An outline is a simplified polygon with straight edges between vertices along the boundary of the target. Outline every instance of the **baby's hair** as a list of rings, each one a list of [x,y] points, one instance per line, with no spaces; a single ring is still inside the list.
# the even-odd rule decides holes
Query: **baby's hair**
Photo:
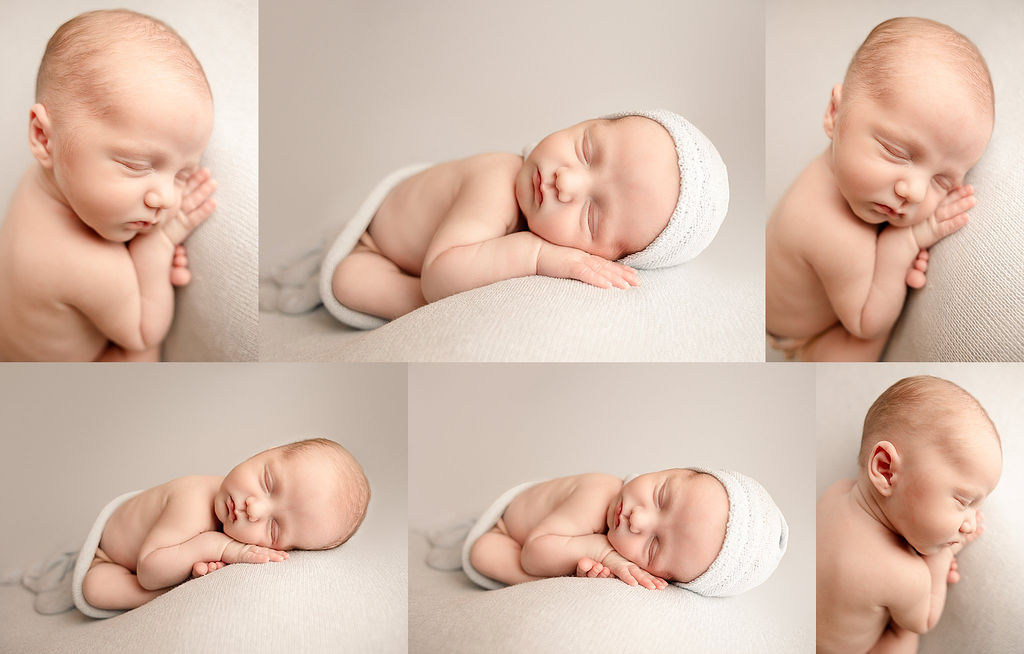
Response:
[[[354,512],[347,529],[334,540],[316,549],[331,549],[345,543],[358,529],[364,520],[370,497],[370,486],[362,467],[352,454],[338,443],[324,438],[312,438],[288,444],[280,447],[282,454],[287,457],[303,454],[311,455],[326,454],[335,468],[339,482],[339,504],[353,507]]]
[[[864,422],[858,463],[861,468],[865,467],[876,443],[882,440],[920,439],[935,438],[939,432],[932,427],[938,423],[961,415],[966,411],[981,417],[999,443],[999,435],[993,422],[976,398],[959,386],[947,380],[932,376],[922,375],[902,379],[893,384],[879,396],[868,410]]]
[[[45,105],[50,112],[69,104],[100,118],[110,116],[114,108],[113,98],[116,90],[104,56],[119,44],[127,41],[142,42],[155,56],[154,61],[170,65],[186,79],[213,96],[203,68],[183,38],[164,22],[146,15],[124,9],[91,11],[81,14],[61,25],[49,40],[38,70],[36,86],[36,101]]]
[[[882,98],[892,90],[893,79],[901,63],[908,55],[925,47],[943,63],[955,69],[963,75],[979,101],[994,114],[994,91],[988,67],[976,45],[964,35],[944,24],[924,18],[902,17],[887,20],[875,27],[855,53],[849,65],[844,82],[844,93],[864,93],[875,98]]]

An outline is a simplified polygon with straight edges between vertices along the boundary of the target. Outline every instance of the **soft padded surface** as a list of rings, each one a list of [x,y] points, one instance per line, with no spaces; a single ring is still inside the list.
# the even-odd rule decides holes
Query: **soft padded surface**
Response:
[[[1024,591],[1020,583],[1024,576],[1024,561],[1020,556],[1024,521],[1020,508],[1020,498],[1024,497],[1024,412],[1019,401],[1024,384],[1024,370],[1019,366],[983,366],[879,364],[832,366],[818,364],[818,429],[817,493],[819,497],[835,480],[856,477],[856,460],[864,415],[874,399],[892,383],[903,377],[919,374],[932,374],[958,383],[978,398],[1000,431],[1004,457],[1002,478],[992,495],[982,504],[987,531],[957,557],[963,579],[957,584],[950,586],[943,615],[938,625],[921,639],[920,654],[957,654],[963,652],[1024,652],[1024,625],[1013,617],[1017,607],[1024,606]]]
[[[410,534],[410,596],[417,599],[409,605],[410,651],[466,653],[487,652],[612,652],[641,650],[647,652],[784,652],[805,651],[811,634],[784,623],[771,609],[771,594],[754,591],[736,598],[706,598],[672,586],[660,592],[631,587],[616,579],[555,578],[488,591],[482,590],[460,572],[440,572],[423,564],[428,548],[425,536],[414,532]]]
[[[1024,222],[1019,218],[1024,200],[1024,173],[1018,163],[1024,158],[1024,83],[1018,65],[1024,58],[1024,12],[1014,0],[996,0],[967,13],[958,1],[926,2],[875,0],[848,5],[818,4],[790,0],[768,4],[766,38],[767,212],[805,165],[828,145],[821,123],[831,87],[841,81],[850,57],[873,26],[890,17],[917,15],[947,23],[973,40],[986,58],[993,79],[996,101],[995,129],[987,151],[965,180],[974,186],[978,202],[968,226],[933,247],[926,288],[911,293],[884,358],[891,361],[993,361],[1024,360],[1024,269],[1019,265],[1024,255]]]
[[[109,620],[96,621],[75,611],[53,616],[40,616],[33,611],[30,592],[18,587],[0,587],[0,606],[5,617],[0,649],[6,652],[73,652],[126,651],[149,652],[336,652],[340,643],[358,643],[358,651],[393,652],[404,634],[396,622],[406,611],[406,596],[399,590],[407,584],[404,561],[375,553],[372,547],[358,546],[358,536],[341,548],[325,552],[294,552],[283,564],[232,565],[199,579],[191,580],[147,604]],[[396,626],[395,630],[368,627],[390,617]]]
[[[698,261],[665,270],[641,271],[642,286],[624,291],[598,289],[576,281],[538,277],[513,279],[444,298],[365,334],[339,325],[322,308],[300,317],[261,312],[261,359],[268,361],[308,360],[473,361],[762,361],[763,281]]]
[[[212,5],[195,0],[171,3],[154,0],[134,0],[118,5],[163,19],[185,38],[204,67],[214,94],[215,126],[203,161],[219,182],[216,213],[186,241],[194,281],[178,293],[175,321],[165,342],[164,359],[182,361],[210,361],[255,360],[257,356],[258,287],[258,33],[257,1],[233,0]],[[33,101],[35,75],[48,38],[61,23],[96,6],[76,0],[62,0],[40,4],[17,4],[5,7],[0,36],[0,49],[9,89],[0,100],[0,146],[13,155],[0,162],[0,205],[4,208],[18,180],[31,161],[26,136],[28,110]]]

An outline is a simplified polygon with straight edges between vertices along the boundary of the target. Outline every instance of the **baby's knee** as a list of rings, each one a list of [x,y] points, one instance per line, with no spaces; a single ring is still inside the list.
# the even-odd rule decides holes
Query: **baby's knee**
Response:
[[[350,303],[354,292],[356,280],[352,263],[352,256],[351,254],[339,262],[334,271],[332,278],[332,291],[336,299],[344,305]]]

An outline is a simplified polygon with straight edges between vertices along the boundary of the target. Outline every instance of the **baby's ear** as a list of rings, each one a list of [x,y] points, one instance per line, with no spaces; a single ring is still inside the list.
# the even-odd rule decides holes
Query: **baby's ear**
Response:
[[[53,164],[52,149],[52,123],[45,107],[41,104],[37,103],[30,108],[29,139],[30,150],[35,158],[46,168],[52,168]]]
[[[832,88],[830,99],[824,117],[823,124],[826,135],[831,139],[834,133],[836,117],[839,106],[841,102],[842,88],[842,84],[837,84]]]
[[[892,494],[894,484],[897,480],[897,473],[901,463],[899,454],[894,445],[888,441],[879,441],[872,449],[867,464],[867,471],[870,482],[883,497],[888,497]]]

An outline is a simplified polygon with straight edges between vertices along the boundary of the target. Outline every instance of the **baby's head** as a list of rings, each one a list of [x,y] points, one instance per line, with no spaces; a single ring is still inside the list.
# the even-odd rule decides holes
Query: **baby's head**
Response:
[[[865,418],[859,460],[861,481],[867,484],[893,529],[921,554],[930,554],[962,540],[976,529],[978,506],[997,484],[1001,473],[1002,458],[999,436],[989,416],[974,397],[952,382],[929,376],[918,376],[900,380],[887,389],[872,405]]]
[[[549,135],[524,154],[524,162],[515,182],[515,196],[531,231],[549,242],[585,251],[638,268],[654,268],[675,265],[693,258],[711,242],[724,218],[728,203],[728,182],[724,163],[709,140],[681,116],[662,110],[621,113],[586,121]]]
[[[29,148],[41,165],[53,194],[99,235],[109,240],[125,242],[177,213],[186,179],[196,170],[213,128],[212,97],[203,69],[185,41],[167,25],[151,17],[125,10],[108,10],[83,13],[61,26],[49,41],[38,71],[35,103],[30,112]]]
[[[283,550],[297,549],[312,550],[330,549],[344,543],[359,527],[365,515],[370,495],[369,484],[361,466],[349,452],[333,441],[317,438],[289,444],[261,452],[235,467],[224,479],[214,501],[214,513],[223,524],[223,533],[238,541]]]
[[[609,542],[620,554],[649,572],[702,595],[723,596],[739,594],[760,584],[774,571],[788,544],[788,527],[780,511],[760,484],[746,476],[728,470],[672,469],[631,477],[609,505],[606,517]]]
[[[910,226],[928,219],[948,192],[962,184],[967,171],[978,162],[992,133],[994,117],[994,92],[986,63],[974,43],[946,25],[921,18],[894,18],[875,27],[853,57],[843,83],[834,86],[823,124],[831,142],[828,158],[839,189],[854,214],[868,223]]]

